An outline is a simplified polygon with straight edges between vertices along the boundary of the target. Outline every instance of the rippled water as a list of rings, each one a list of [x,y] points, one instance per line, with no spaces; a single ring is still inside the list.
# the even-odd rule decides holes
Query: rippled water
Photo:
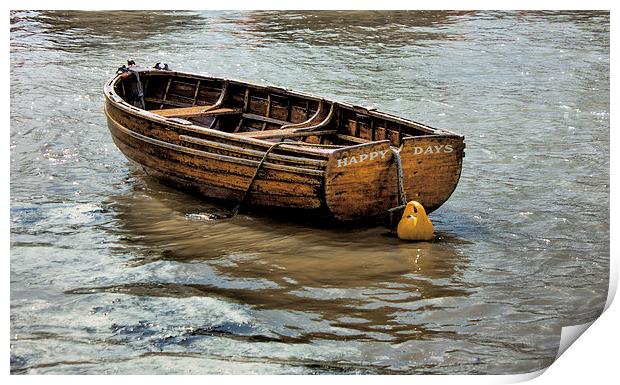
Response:
[[[537,370],[550,364],[558,349],[560,326],[593,320],[601,312],[606,297],[609,265],[609,15],[605,13],[481,12],[287,12],[107,12],[11,12],[11,239],[11,372],[18,373],[516,373]],[[102,84],[129,58],[150,66],[159,60],[177,69],[278,85],[384,110],[464,134],[468,143],[461,182],[451,199],[432,215],[438,237],[433,243],[402,243],[382,228],[328,228],[299,219],[288,221],[250,212],[227,220],[208,220],[222,208],[165,187],[131,167],[112,142],[103,115]]]

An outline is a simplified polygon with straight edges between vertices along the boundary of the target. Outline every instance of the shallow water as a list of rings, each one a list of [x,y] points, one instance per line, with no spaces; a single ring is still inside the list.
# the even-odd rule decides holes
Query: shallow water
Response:
[[[558,350],[560,326],[591,321],[601,312],[607,293],[609,251],[609,15],[604,13],[418,12],[204,12],[12,12],[11,17],[11,204],[11,369],[12,373],[518,373],[549,366]],[[434,242],[404,243],[389,235],[384,228],[327,228],[298,219],[288,222],[260,213],[245,213],[228,220],[208,220],[223,208],[165,187],[131,167],[112,142],[103,115],[102,85],[126,59],[147,65],[163,61],[176,69],[283,86],[383,110],[466,135],[467,148],[460,184],[450,200],[431,216],[438,236]]]

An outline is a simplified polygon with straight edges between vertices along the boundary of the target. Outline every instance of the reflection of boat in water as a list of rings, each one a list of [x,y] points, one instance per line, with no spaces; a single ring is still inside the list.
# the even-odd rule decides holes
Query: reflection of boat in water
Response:
[[[385,215],[389,209],[401,205],[406,198],[418,200],[431,212],[443,204],[455,189],[460,177],[465,138],[457,134],[384,113],[345,103],[336,102],[280,88],[159,69],[149,69],[130,66],[117,74],[105,87],[105,110],[110,131],[116,144],[129,159],[139,164],[149,173],[186,190],[196,191],[205,196],[231,201],[247,201],[252,205],[303,209],[320,212],[341,221],[373,218]]]
[[[459,239],[417,244],[400,242],[395,246],[393,238],[386,236],[385,230],[377,227],[357,228],[339,234],[329,229],[312,228],[273,219],[270,215],[237,216],[226,220],[208,221],[191,219],[200,215],[218,212],[222,206],[206,204],[201,200],[160,185],[152,178],[143,176],[141,171],[134,171],[135,183],[128,184],[136,190],[111,196],[105,205],[115,219],[105,228],[119,239],[117,251],[131,275],[130,280],[105,286],[75,288],[74,293],[110,292],[140,297],[210,297],[250,306],[255,316],[273,327],[273,340],[283,342],[306,342],[310,340],[388,340],[396,342],[428,337],[434,332],[426,330],[424,325],[402,320],[405,315],[413,317],[418,308],[438,309],[446,299],[469,296],[469,290],[459,283],[458,275],[469,265],[468,257],[459,253]],[[279,313],[277,326],[271,325],[273,312]],[[262,333],[257,329],[251,335]]]

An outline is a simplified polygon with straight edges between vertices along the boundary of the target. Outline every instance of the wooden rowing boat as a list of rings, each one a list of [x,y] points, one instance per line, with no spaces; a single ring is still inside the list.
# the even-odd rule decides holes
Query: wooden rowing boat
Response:
[[[312,210],[341,221],[379,217],[408,200],[420,201],[429,213],[441,206],[452,194],[460,177],[464,152],[464,137],[446,130],[432,128],[417,122],[351,104],[327,100],[316,96],[277,87],[256,85],[233,80],[173,71],[166,67],[142,68],[132,64],[128,67],[123,66],[105,86],[105,113],[113,141],[127,158],[144,168],[146,172],[184,189],[210,197],[251,205]]]

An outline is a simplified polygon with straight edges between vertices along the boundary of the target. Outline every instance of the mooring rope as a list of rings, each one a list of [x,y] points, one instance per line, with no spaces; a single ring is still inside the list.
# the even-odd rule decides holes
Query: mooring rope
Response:
[[[400,152],[398,149],[390,147],[395,159],[397,168],[398,190],[399,205],[407,205],[407,200],[406,193],[404,189],[404,179],[402,165],[402,161],[400,156]]]
[[[334,147],[330,145],[315,144],[303,142],[289,142],[281,141],[273,144],[268,148],[258,165],[251,180],[246,189],[239,203],[235,207],[232,211],[231,217],[235,216],[238,212],[247,198],[253,184],[257,178],[260,170],[272,150],[281,145],[305,146]]]
[[[237,205],[232,211],[231,217],[235,216],[238,212],[245,201],[253,184],[257,177],[262,166],[266,160],[271,151],[280,145],[285,144],[289,144],[286,142],[276,142],[268,148],[255,170],[254,174],[243,195],[241,199]]]
[[[407,203],[407,199],[406,192],[404,188],[404,176],[402,166],[402,161],[400,156],[400,152],[398,149],[390,147],[393,154],[397,169],[398,191],[398,201],[399,205],[391,208],[387,210],[388,218],[387,227],[394,227],[396,219],[400,219],[400,215],[402,215],[402,209],[404,209]],[[394,218],[396,214],[399,218]]]
[[[289,142],[281,141],[272,144],[266,151],[256,168],[254,173],[240,201],[233,209],[230,217],[235,217],[245,202],[253,185],[259,174],[260,169],[266,161],[270,153],[276,148],[281,145],[299,145],[301,146],[306,145],[315,146],[317,145],[303,142]],[[398,191],[398,198],[399,206],[392,208],[388,210],[391,216],[395,210],[403,208],[407,203],[406,191],[404,189],[404,176],[402,166],[402,162],[399,150],[395,148],[390,148],[394,156],[397,169]]]

